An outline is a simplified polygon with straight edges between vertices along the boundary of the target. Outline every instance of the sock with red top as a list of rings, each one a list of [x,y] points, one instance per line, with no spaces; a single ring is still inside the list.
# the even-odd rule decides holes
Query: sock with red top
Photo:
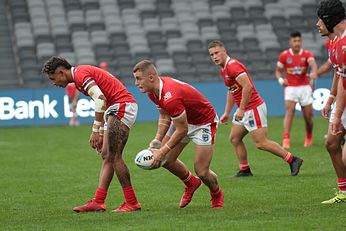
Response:
[[[239,168],[242,172],[244,170],[250,169],[250,167],[248,163],[248,161],[241,161],[239,164]]]
[[[284,157],[283,159],[289,164],[291,164],[293,160],[293,155],[289,152],[287,152]]]
[[[106,198],[108,192],[107,189],[99,188],[97,188],[97,189],[94,196],[93,200],[98,203],[104,203],[104,201]]]
[[[219,185],[218,186],[215,190],[210,190],[210,194],[212,197],[216,196],[220,193],[221,189]]]
[[[312,139],[312,133],[310,133],[306,132],[306,139]]]
[[[133,205],[136,205],[138,203],[135,192],[132,186],[128,186],[128,187],[122,189],[124,197],[126,201],[126,203]]]
[[[284,133],[283,135],[283,139],[290,139],[290,133]]]
[[[193,174],[189,171],[181,178],[180,178],[187,187],[191,187],[197,184],[198,182],[198,181],[197,177],[193,176]]]
[[[338,178],[338,185],[339,189],[342,193],[346,195],[346,178]]]

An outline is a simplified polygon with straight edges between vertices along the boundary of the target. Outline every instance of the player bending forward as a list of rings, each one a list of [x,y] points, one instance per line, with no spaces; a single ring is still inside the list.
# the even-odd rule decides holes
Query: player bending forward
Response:
[[[133,71],[136,86],[144,93],[148,93],[149,98],[155,103],[158,108],[160,114],[156,136],[149,145],[154,154],[154,161],[151,168],[157,168],[166,155],[168,159],[163,166],[173,174],[180,178],[186,187],[180,202],[180,207],[183,208],[189,204],[195,191],[200,187],[201,181],[209,188],[211,197],[212,208],[224,208],[224,195],[218,183],[217,177],[215,173],[209,169],[210,163],[212,159],[214,146],[214,139],[218,122],[218,118],[214,109],[207,99],[198,91],[188,84],[169,77],[159,77],[156,68],[152,62],[148,60],[144,60],[135,65]],[[194,165],[195,171],[198,177],[195,177],[187,168],[184,163],[179,160],[178,157],[190,140],[195,144],[195,154]]]
[[[137,104],[135,100],[119,80],[109,73],[96,67],[87,65],[83,65],[72,67],[64,58],[58,57],[51,57],[45,64],[42,70],[49,78],[55,86],[64,87],[69,83],[74,82],[78,90],[93,99],[95,103],[95,119],[93,125],[92,132],[89,140],[90,146],[100,152],[103,160],[99,180],[99,184],[95,194],[94,198],[82,206],[73,208],[76,212],[106,211],[104,202],[108,193],[108,189],[115,172],[122,187],[125,201],[120,207],[112,212],[125,212],[138,210],[142,209],[137,200],[134,190],[131,184],[129,171],[122,157],[123,150],[128,138],[130,128],[135,121],[137,113]]]

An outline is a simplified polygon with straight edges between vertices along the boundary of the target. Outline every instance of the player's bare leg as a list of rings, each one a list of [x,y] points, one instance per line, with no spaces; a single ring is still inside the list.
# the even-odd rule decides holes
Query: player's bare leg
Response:
[[[195,171],[197,175],[202,181],[204,184],[208,186],[212,200],[212,208],[223,208],[224,206],[224,196],[222,191],[218,183],[217,176],[213,171],[209,169],[210,163],[212,159],[213,153],[213,149],[214,149],[213,145],[195,145],[195,156],[194,165]]]
[[[250,176],[252,176],[251,170],[248,161],[247,154],[247,150],[245,145],[243,141],[243,139],[248,133],[244,126],[238,125],[233,123],[232,126],[231,132],[229,136],[229,140],[233,146],[236,154],[239,161],[239,170],[235,177]]]
[[[262,150],[267,151],[285,160],[290,166],[291,171],[291,175],[296,176],[299,172],[301,165],[303,161],[301,158],[293,156],[290,152],[288,152],[277,143],[273,141],[267,139],[268,129],[265,127],[254,130],[250,133],[254,142],[255,143],[257,148]]]
[[[346,133],[345,129],[343,129],[343,132],[339,134],[335,135],[331,134],[330,131],[330,126],[328,132],[328,133],[326,141],[326,148],[329,154],[334,168],[338,179],[338,184],[339,192],[336,193],[336,196],[328,200],[323,201],[322,204],[332,204],[342,202],[346,202],[346,161],[345,163],[346,158],[345,145],[343,149],[342,148],[342,142]]]
[[[282,145],[285,148],[290,148],[290,133],[292,125],[295,112],[295,110],[296,102],[288,100],[285,100],[285,104],[286,110],[284,118],[283,138]]]
[[[114,212],[127,212],[139,210],[141,209],[141,207],[137,200],[134,189],[131,184],[130,175],[128,168],[122,157],[122,154],[127,141],[130,129],[123,123],[114,116],[110,114],[107,121],[108,145],[108,150],[111,162],[113,161],[114,170],[117,177],[122,188],[123,193],[125,201],[118,209],[112,211]]]
[[[188,143],[178,143],[173,149],[168,152],[167,157],[168,158],[166,162],[163,166],[165,168],[180,179],[182,180],[182,181],[185,185],[185,190],[180,202],[179,206],[182,208],[186,207],[191,201],[194,193],[200,186],[201,185],[201,181],[198,177],[194,176],[193,175],[188,169],[183,162],[178,159],[178,157],[183,150],[187,144]],[[162,145],[163,145],[168,141],[169,137],[165,136],[163,140]]]
[[[313,122],[313,111],[312,104],[302,107],[302,113],[305,121],[306,135],[304,143],[304,147],[307,147],[312,145],[312,140]]]

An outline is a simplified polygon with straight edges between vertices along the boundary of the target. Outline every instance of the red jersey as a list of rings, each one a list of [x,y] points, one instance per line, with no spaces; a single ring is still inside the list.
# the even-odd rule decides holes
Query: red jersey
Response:
[[[278,67],[284,68],[285,70],[288,86],[298,86],[309,85],[309,78],[307,73],[309,65],[308,63],[309,61],[314,59],[314,58],[313,54],[309,51],[301,49],[299,53],[298,54],[294,54],[292,50],[293,49],[289,49],[284,51],[280,54],[279,59],[277,63]]]
[[[237,60],[232,58],[228,57],[226,61],[225,67],[221,70],[221,76],[223,77],[225,85],[228,87],[237,106],[238,106],[239,108],[242,97],[242,88],[240,84],[236,81],[236,78],[241,74],[245,73],[249,79],[250,82],[252,86],[252,94],[247,106],[246,107],[245,111],[247,111],[255,108],[262,104],[264,102],[257,91],[247,70],[245,66]]]
[[[336,35],[332,40],[328,38],[326,42],[326,47],[328,54],[330,64],[331,62],[333,66],[333,68],[336,68],[336,61],[335,56],[336,48],[336,44],[338,40],[338,38]]]
[[[87,94],[86,89],[87,85],[93,81],[94,81],[100,89],[106,98],[107,103],[107,107],[108,107],[117,103],[132,102],[137,102],[134,98],[127,90],[123,84],[114,76],[108,72],[96,67],[88,65],[79,65],[81,66],[72,67],[71,69],[73,78],[77,89],[84,94],[88,96],[88,92]]]
[[[346,29],[343,34],[339,40],[336,45],[335,57],[336,61],[336,74],[341,77],[342,77],[344,90],[345,88],[346,90]]]
[[[216,112],[211,104],[200,92],[190,85],[186,83],[180,81],[169,77],[160,77],[160,84],[159,97],[152,93],[148,93],[149,98],[156,104],[158,108],[161,108],[168,112],[172,119],[179,117],[185,111],[186,113],[188,124],[197,125],[201,125],[210,123],[214,122],[216,116]]]
[[[74,96],[77,90],[77,89],[74,83],[69,83],[66,87],[66,93],[68,97],[70,97]]]

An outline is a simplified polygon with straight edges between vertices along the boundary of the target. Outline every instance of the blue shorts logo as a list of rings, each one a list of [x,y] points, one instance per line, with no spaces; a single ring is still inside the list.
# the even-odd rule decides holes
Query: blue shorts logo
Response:
[[[249,126],[252,127],[254,127],[255,123],[254,124],[254,120],[250,120],[249,122]]]
[[[206,142],[209,140],[209,135],[207,134],[203,134],[202,137],[203,141]]]

